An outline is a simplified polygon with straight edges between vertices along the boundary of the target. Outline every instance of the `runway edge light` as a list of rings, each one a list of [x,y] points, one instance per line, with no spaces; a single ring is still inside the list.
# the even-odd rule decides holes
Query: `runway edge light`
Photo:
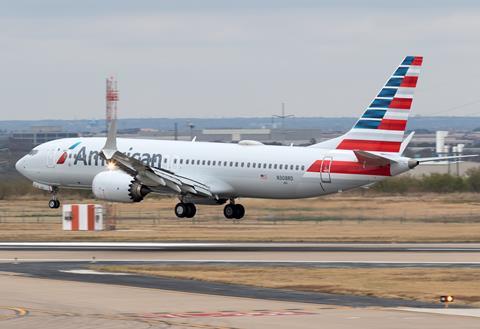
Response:
[[[448,307],[448,304],[454,302],[455,299],[454,296],[450,295],[443,295],[441,296],[440,297],[440,302],[445,304],[445,307]]]

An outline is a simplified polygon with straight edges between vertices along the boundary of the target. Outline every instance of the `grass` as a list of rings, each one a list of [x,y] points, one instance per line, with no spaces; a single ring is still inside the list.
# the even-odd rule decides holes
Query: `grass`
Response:
[[[48,197],[41,199],[23,198],[15,200],[0,201],[0,241],[171,241],[270,241],[381,242],[480,242],[480,204],[478,194],[429,194],[402,196],[367,195],[343,193],[337,195],[321,198],[302,200],[265,200],[243,199],[239,201],[245,205],[247,214],[244,220],[235,222],[224,219],[221,206],[198,206],[197,215],[194,220],[176,218],[173,213],[173,207],[177,200],[173,198],[148,198],[141,203],[129,204],[116,204],[113,209],[116,214],[116,231],[90,232],[65,232],[61,230],[61,209],[53,210],[47,208]],[[62,199],[63,204],[79,202],[74,199]],[[85,199],[80,202],[96,202]]]
[[[449,294],[454,295],[458,304],[464,304],[480,307],[480,270],[471,268],[455,269],[431,268],[414,269],[404,268],[358,269],[321,268],[276,267],[230,265],[225,266],[213,265],[156,265],[152,266],[142,265],[114,266],[93,266],[96,270],[134,273],[152,276],[158,276],[255,286],[279,289],[284,289],[330,293],[395,298],[428,302],[438,302],[439,296]]]

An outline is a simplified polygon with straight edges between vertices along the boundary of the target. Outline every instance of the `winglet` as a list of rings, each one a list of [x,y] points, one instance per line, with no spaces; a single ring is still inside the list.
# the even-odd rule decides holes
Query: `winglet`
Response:
[[[105,144],[101,152],[102,152],[104,156],[107,160],[111,159],[117,150],[116,136],[117,134],[116,122],[116,118],[112,119],[108,128],[107,137]]]
[[[407,147],[411,141],[415,133],[413,130],[401,144],[399,152],[402,155]]]

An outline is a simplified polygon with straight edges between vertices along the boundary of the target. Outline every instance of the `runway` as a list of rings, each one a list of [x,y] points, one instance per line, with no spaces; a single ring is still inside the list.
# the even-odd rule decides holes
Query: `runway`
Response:
[[[42,328],[57,329],[86,327],[103,329],[112,328],[167,328],[238,329],[263,328],[288,329],[295,328],[302,329],[324,327],[332,329],[359,328],[411,328],[434,329],[450,327],[452,323],[465,329],[478,328],[479,320],[472,317],[424,313],[387,308],[356,308],[318,304],[278,301],[236,297],[220,296],[124,286],[55,280],[49,280],[5,274],[0,274],[1,305],[0,310],[0,328],[7,329]]]
[[[480,267],[480,244],[373,244],[221,243],[0,243],[0,306],[0,327],[5,328],[31,328],[36,321],[47,321],[51,328],[71,326],[74,322],[79,327],[86,324],[100,328],[251,328],[315,328],[319,322],[330,328],[349,328],[353,326],[360,328],[437,328],[449,321],[462,324],[462,328],[478,328],[480,320],[472,316],[474,310],[452,308],[448,313],[439,308],[438,304],[387,298],[294,291],[198,281],[127,274],[99,273],[89,267],[93,264],[205,264],[281,266],[333,268],[446,267]]]
[[[242,242],[221,243],[211,242],[118,242],[0,242],[0,250],[111,250],[134,251],[142,250],[147,251],[284,251],[295,251],[352,252],[356,251],[373,252],[407,252],[411,251],[448,252],[480,252],[480,243],[474,243],[377,243],[277,243],[255,242],[248,243]]]
[[[133,243],[117,242],[18,242],[10,243],[2,242],[0,246],[0,262],[12,262],[15,258],[22,262],[31,261],[40,261],[44,262],[57,261],[69,262],[74,261],[90,261],[94,258],[98,261],[128,261],[143,262],[158,261],[184,262],[263,263],[291,263],[300,266],[305,265],[314,266],[358,266],[362,267],[371,266],[480,266],[480,244],[416,244],[412,243],[404,244],[394,243],[390,244],[336,243],[180,243],[151,243],[137,242]]]

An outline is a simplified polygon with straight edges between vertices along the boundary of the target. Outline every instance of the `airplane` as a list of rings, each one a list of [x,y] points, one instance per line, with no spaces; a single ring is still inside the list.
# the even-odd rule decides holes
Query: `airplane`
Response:
[[[257,141],[243,140],[237,144],[190,141],[174,141],[116,138],[116,119],[111,121],[106,137],[85,137],[60,139],[44,143],[34,148],[16,163],[16,170],[32,181],[34,186],[52,193],[49,208],[57,208],[61,205],[57,195],[61,188],[91,189],[97,199],[115,202],[140,202],[150,193],[178,196],[179,201],[174,208],[175,215],[180,218],[193,218],[196,213],[196,205],[225,205],[223,211],[225,217],[229,219],[239,219],[245,216],[245,207],[236,201],[240,198],[290,199],[315,197],[366,186],[413,169],[421,163],[441,160],[465,158],[470,156],[456,156],[425,158],[411,158],[402,156],[414,133],[404,136],[415,90],[423,60],[422,56],[406,56],[352,128],[342,136],[306,147],[288,146],[269,146]]]

